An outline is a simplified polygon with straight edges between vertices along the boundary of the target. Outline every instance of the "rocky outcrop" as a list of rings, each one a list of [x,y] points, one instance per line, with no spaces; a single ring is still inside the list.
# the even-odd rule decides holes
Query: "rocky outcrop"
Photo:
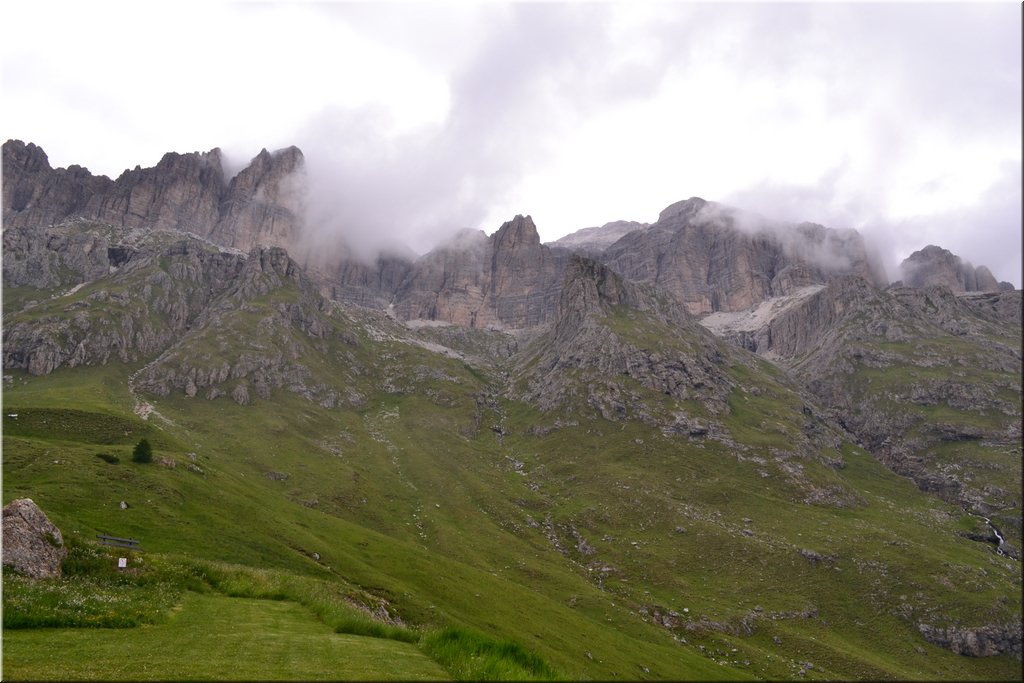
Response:
[[[934,245],[930,245],[913,253],[901,263],[899,268],[903,284],[910,287],[945,286],[955,293],[972,292],[994,292],[1012,290],[1013,286],[1009,283],[999,283],[986,266],[975,267],[958,256],[943,248]]]
[[[968,306],[980,317],[998,325],[1013,324],[1021,325],[1024,312],[1022,304],[1022,290],[1014,290],[1002,290],[997,293],[974,293],[958,297],[964,304]]]
[[[310,349],[328,355],[328,342],[343,349],[357,344],[353,336],[338,331],[331,318],[334,305],[322,297],[300,267],[279,247],[257,247],[247,254],[218,248],[191,236],[159,249],[145,244],[123,267],[82,287],[30,305],[6,318],[3,330],[4,369],[22,368],[35,375],[46,375],[58,368],[121,362],[147,362],[129,381],[130,388],[164,396],[173,391],[211,399],[228,395],[241,405],[270,395],[272,390],[283,388],[326,406],[360,400],[355,392],[344,389],[345,377],[319,378],[309,365]]]
[[[489,237],[479,231],[463,231],[448,244],[424,256],[415,263],[395,295],[394,312],[402,320],[421,319],[442,321],[472,328],[508,328],[517,329],[539,325],[548,321],[554,311],[559,282],[556,263],[548,248],[542,245],[531,217],[518,215]]]
[[[503,323],[515,328],[534,326],[546,321],[557,299],[558,277],[550,251],[541,244],[535,225],[530,217],[517,216],[511,221],[506,223],[491,237],[490,284],[489,297],[495,311],[495,318]]]
[[[918,625],[919,632],[931,643],[946,648],[960,655],[976,657],[985,657],[1006,654],[1022,660],[1022,624],[1018,622],[1005,625],[989,625],[973,628],[951,626],[944,628],[922,623]]]
[[[787,295],[805,286],[825,283],[835,276],[860,275],[875,283],[882,283],[879,269],[869,258],[861,236],[853,230],[833,230],[814,224],[778,225],[699,198],[693,198],[668,206],[650,228],[628,233],[604,251],[600,259],[629,280],[655,284],[669,291],[694,314],[744,310],[774,296]]]
[[[5,230],[14,227],[29,227],[54,224],[72,215],[87,212],[95,197],[104,195],[112,190],[113,182],[105,176],[94,176],[84,167],[73,165],[65,169],[52,169],[47,156],[43,149],[32,143],[25,143],[19,140],[10,140],[2,145],[3,180],[2,185],[3,213],[3,226]]]
[[[184,239],[161,251],[136,257],[118,271],[96,281],[90,286],[39,303],[7,318],[3,330],[3,362],[5,368],[23,368],[36,375],[48,374],[58,367],[101,364],[113,361],[132,362],[152,357],[182,335],[214,301],[237,285],[247,263],[243,255],[218,251],[196,239]]]
[[[131,257],[131,249],[113,247],[106,236],[94,232],[82,231],[64,225],[49,229],[18,227],[8,228],[3,231],[3,284],[8,287],[26,286],[41,289],[49,289],[74,285],[93,280],[108,274],[112,265],[120,265]]]
[[[319,295],[315,286],[283,248],[256,248],[244,259],[238,272],[218,298],[206,305],[187,333],[170,345],[132,378],[132,386],[158,396],[181,390],[188,397],[201,396],[210,400],[229,395],[239,405],[246,405],[256,398],[269,399],[274,390],[284,389],[327,407],[334,407],[341,402],[359,402],[358,394],[343,389],[350,376],[321,377],[310,367],[317,355],[334,355],[341,348],[359,345],[353,336],[338,331],[332,321],[333,305]]]
[[[67,553],[60,530],[50,521],[42,510],[29,498],[15,499],[3,508],[2,514],[3,532],[3,566],[35,579],[55,577],[61,575],[61,565]]]
[[[127,170],[114,181],[74,165],[66,169],[52,169],[41,147],[11,139],[3,145],[3,224],[5,231],[12,228],[40,229],[75,218],[122,227],[190,232],[225,246],[247,251],[257,245],[289,246],[299,233],[303,214],[304,162],[302,152],[293,146],[270,154],[265,149],[229,182],[225,176],[221,151],[166,154],[155,167]]]
[[[724,369],[724,357],[713,341],[677,303],[647,287],[630,283],[604,265],[580,256],[573,256],[567,266],[553,324],[522,356],[514,375],[519,397],[547,411],[568,405],[584,390],[587,403],[606,419],[619,420],[628,416],[688,434],[699,427],[680,412],[673,420],[651,414],[647,402],[628,385],[631,380],[653,392],[680,400],[697,399],[711,414],[727,411],[725,399],[732,385]],[[665,348],[640,347],[631,337],[639,330],[664,332]],[[622,314],[621,326],[609,319]],[[689,352],[682,352],[678,339],[688,339],[683,345]]]
[[[851,310],[871,301],[874,305],[887,308],[889,314],[877,317],[875,323],[886,328],[873,330],[889,340],[907,339],[908,332],[901,331],[900,317],[893,313],[894,304],[886,301],[875,287],[859,276],[834,279],[828,286],[807,287],[788,296],[770,299],[745,312],[712,314],[702,319],[704,325],[730,341],[750,351],[772,358],[793,359],[819,347],[827,336],[833,332],[837,322],[846,317]]]

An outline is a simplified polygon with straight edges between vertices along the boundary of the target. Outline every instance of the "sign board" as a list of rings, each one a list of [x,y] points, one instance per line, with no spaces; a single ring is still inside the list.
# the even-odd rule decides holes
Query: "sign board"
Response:
[[[121,569],[126,568],[127,564],[127,558],[118,558],[118,568]]]

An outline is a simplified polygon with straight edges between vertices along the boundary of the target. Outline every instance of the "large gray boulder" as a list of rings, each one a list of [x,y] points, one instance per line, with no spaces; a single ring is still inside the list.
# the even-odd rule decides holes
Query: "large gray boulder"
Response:
[[[11,568],[20,573],[36,579],[53,577],[61,575],[61,564],[67,553],[60,530],[50,521],[42,511],[30,498],[16,499],[2,509],[3,566]]]

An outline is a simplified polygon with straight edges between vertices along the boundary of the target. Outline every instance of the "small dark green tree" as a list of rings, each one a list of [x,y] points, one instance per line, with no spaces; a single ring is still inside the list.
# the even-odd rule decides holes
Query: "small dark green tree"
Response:
[[[138,442],[133,451],[132,460],[138,463],[150,463],[153,457],[151,445],[149,443],[147,439],[143,438]]]

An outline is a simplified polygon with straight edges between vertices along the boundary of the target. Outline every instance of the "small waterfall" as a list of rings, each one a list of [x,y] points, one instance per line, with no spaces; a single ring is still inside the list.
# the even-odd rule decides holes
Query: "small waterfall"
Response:
[[[995,535],[998,540],[996,551],[997,555],[1005,556],[1003,548],[1005,541],[1004,537],[1000,533],[998,529],[992,524],[989,518],[982,516],[981,517],[986,523]]]
[[[1007,556],[1003,549],[1005,543],[1005,539],[999,531],[998,528],[994,526],[989,518],[979,514],[976,514],[965,508],[964,512],[970,516],[982,519],[998,540],[995,552],[1001,556]]]

